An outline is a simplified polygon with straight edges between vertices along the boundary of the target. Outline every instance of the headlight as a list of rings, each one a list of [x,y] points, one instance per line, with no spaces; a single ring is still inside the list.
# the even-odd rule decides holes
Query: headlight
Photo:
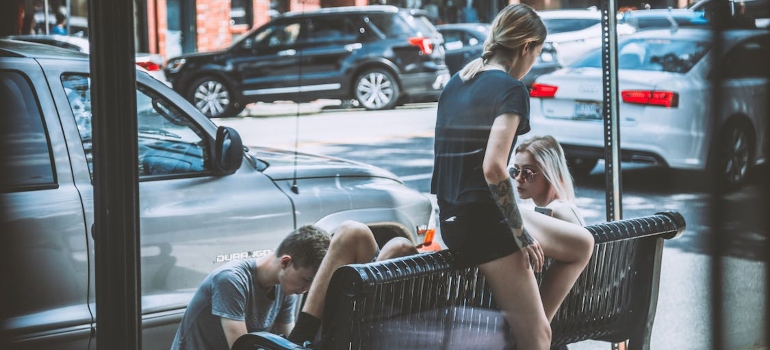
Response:
[[[166,70],[167,69],[169,73],[176,73],[183,67],[186,62],[187,61],[183,58],[178,58],[180,59],[173,59],[168,62],[166,66]]]

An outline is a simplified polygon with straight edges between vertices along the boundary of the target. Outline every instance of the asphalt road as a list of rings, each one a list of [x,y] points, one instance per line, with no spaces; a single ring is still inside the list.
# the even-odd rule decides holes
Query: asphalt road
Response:
[[[712,349],[711,334],[712,322],[710,277],[712,260],[709,249],[713,234],[725,235],[725,283],[723,287],[727,349],[764,349],[763,326],[766,265],[762,262],[766,229],[762,221],[768,212],[760,195],[761,179],[753,178],[748,185],[724,197],[726,222],[720,230],[712,230],[712,196],[703,174],[698,172],[671,171],[659,167],[641,166],[623,163],[621,207],[625,218],[644,216],[663,210],[677,210],[687,219],[687,229],[681,238],[665,242],[658,307],[652,337],[652,349]],[[315,114],[310,106],[289,107],[281,117],[271,117],[256,113],[257,117],[242,117],[215,120],[218,124],[232,126],[239,131],[246,145],[263,145],[331,155],[361,161],[385,168],[400,176],[407,186],[428,194],[432,165],[435,104],[414,104],[387,111],[342,110],[328,107]],[[576,180],[578,205],[588,224],[606,221],[604,165],[601,161],[588,177]],[[610,344],[588,341],[570,345],[571,350],[608,349]],[[298,116],[291,108],[304,113]]]

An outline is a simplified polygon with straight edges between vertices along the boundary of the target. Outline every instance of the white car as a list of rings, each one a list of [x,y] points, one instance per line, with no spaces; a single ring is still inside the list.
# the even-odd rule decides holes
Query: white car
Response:
[[[594,9],[576,10],[547,10],[538,12],[548,31],[546,42],[552,43],[558,53],[562,66],[567,66],[592,49],[600,47],[602,34],[601,23],[601,12]],[[627,24],[617,24],[618,37],[633,33],[637,30],[632,26]]]
[[[89,39],[78,36],[59,35],[53,34],[50,35],[36,34],[31,35],[19,35],[4,37],[8,39],[39,43],[63,48],[88,54],[90,50]],[[142,53],[136,52],[136,62],[137,66],[144,70],[154,78],[168,85],[169,85],[163,70],[164,60],[159,54]]]
[[[618,44],[620,101],[619,106],[620,143],[622,160],[664,165],[672,168],[700,170],[712,166],[717,166],[728,186],[736,186],[744,180],[750,165],[764,162],[765,155],[762,150],[766,140],[768,66],[766,61],[770,54],[768,31],[754,30],[733,30],[724,33],[725,54],[718,57],[710,49],[712,32],[706,29],[681,29],[673,32],[667,29],[640,32],[623,38]],[[537,78],[531,90],[531,122],[535,131],[552,134],[563,144],[575,176],[587,173],[604,154],[601,51],[596,50],[571,66]],[[709,80],[720,72],[724,80],[721,95],[722,108],[715,123],[710,123],[713,87]]]

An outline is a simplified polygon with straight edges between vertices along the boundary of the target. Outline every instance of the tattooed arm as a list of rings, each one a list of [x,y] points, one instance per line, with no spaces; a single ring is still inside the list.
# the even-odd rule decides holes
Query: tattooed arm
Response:
[[[515,114],[504,114],[496,118],[492,126],[483,163],[483,168],[485,179],[495,200],[514,236],[516,243],[524,254],[533,261],[536,271],[540,271],[543,265],[544,257],[542,249],[537,241],[524,229],[522,217],[515,199],[513,182],[507,170],[509,152],[519,124],[520,117]]]
[[[517,244],[520,248],[524,248],[534,243],[534,239],[529,234],[523,226],[523,222],[514,196],[512,179],[509,177],[497,184],[487,183],[496,202],[513,233]]]

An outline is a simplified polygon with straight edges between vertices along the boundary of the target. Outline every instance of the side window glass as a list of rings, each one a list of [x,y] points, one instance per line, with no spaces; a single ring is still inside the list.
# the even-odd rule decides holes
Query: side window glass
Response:
[[[258,46],[277,47],[293,45],[296,42],[300,32],[301,26],[299,22],[284,22],[280,23],[277,23],[270,27],[256,34],[253,41]]]
[[[209,163],[205,133],[189,117],[168,101],[149,89],[139,86],[137,96],[138,158],[139,176],[146,176],[180,174],[193,174],[206,171]],[[62,80],[78,128],[91,175],[93,175],[90,78],[82,75],[65,75]]]
[[[8,71],[0,71],[0,164],[3,170],[0,174],[0,192],[7,192],[34,189],[39,186],[49,186],[55,184],[54,173],[48,139],[38,102],[28,80],[20,73]]]
[[[207,171],[209,166],[206,140],[204,132],[185,114],[167,100],[150,90],[140,86],[137,95],[138,145],[139,167],[139,175],[144,176],[178,174],[192,174]]]
[[[461,32],[457,31],[445,31],[443,37],[445,42],[444,47],[445,45],[446,50],[450,51],[462,49],[464,46],[464,41]]]
[[[412,30],[408,23],[405,22],[403,18],[397,15],[387,14],[370,14],[369,19],[370,23],[374,25],[377,29],[387,37],[395,37],[408,36],[412,34]]]
[[[324,43],[345,42],[354,41],[356,38],[351,29],[351,25],[349,19],[345,18],[332,18],[323,17],[319,18],[313,18],[309,23],[307,30],[305,31],[306,39],[309,43]]]

